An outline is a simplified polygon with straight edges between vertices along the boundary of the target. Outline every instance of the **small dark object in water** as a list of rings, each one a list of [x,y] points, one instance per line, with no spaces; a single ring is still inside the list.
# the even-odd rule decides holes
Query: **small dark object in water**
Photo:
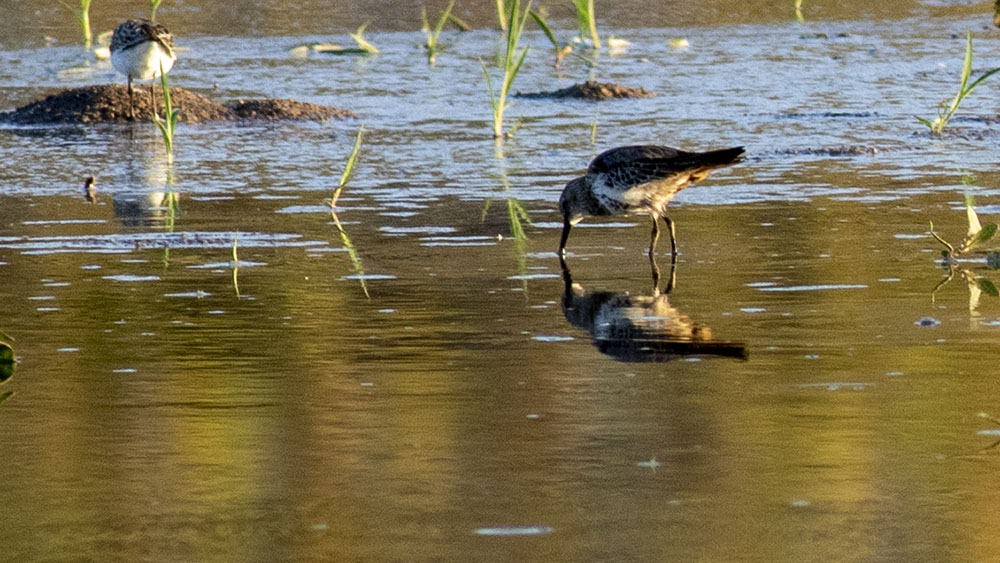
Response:
[[[96,181],[94,176],[88,176],[85,180],[83,191],[84,193],[84,198],[87,202],[92,204],[96,202]]]
[[[921,327],[934,327],[940,325],[941,321],[936,318],[927,316],[928,317],[923,317],[917,320],[914,324]]]
[[[592,80],[559,90],[548,92],[526,93],[516,93],[516,97],[527,98],[568,98],[594,100],[599,101],[613,99],[636,98],[646,98],[655,97],[655,93],[649,91],[643,88],[634,88],[612,83],[600,83]]]
[[[571,227],[587,216],[607,216],[622,215],[633,212],[645,212],[650,214],[652,221],[649,255],[653,256],[660,232],[658,222],[662,216],[670,233],[671,256],[676,257],[675,228],[673,222],[666,214],[667,203],[679,192],[691,184],[703,180],[713,169],[737,163],[745,151],[743,147],[738,147],[699,153],[688,152],[664,146],[640,145],[615,148],[601,153],[590,164],[586,175],[568,182],[559,198],[559,209],[563,216],[563,226],[558,253],[565,256],[565,246]]]

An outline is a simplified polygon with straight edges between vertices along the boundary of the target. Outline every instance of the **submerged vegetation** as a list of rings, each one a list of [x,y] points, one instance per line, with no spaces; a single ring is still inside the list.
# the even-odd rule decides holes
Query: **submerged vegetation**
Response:
[[[932,120],[927,119],[917,116],[918,121],[928,127],[932,134],[940,134],[959,108],[962,101],[979,85],[985,80],[1000,70],[1000,68],[994,68],[985,72],[970,83],[973,57],[973,49],[971,31],[966,35],[966,50],[960,80],[959,88],[951,102],[946,105],[946,100],[941,102],[938,108],[938,116]]]

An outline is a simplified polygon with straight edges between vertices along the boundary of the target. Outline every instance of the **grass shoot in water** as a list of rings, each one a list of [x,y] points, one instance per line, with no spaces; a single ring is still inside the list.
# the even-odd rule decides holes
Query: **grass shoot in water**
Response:
[[[240,293],[238,282],[239,261],[237,252],[238,238],[238,232],[234,238],[232,249],[232,281],[236,295],[239,299]]]
[[[428,21],[425,7],[421,7],[422,29],[425,34],[425,47],[427,54],[428,63],[433,65],[437,55],[441,49],[438,44],[438,40],[441,32],[445,24],[449,19],[456,0],[451,0],[446,8],[441,14],[436,24],[432,30]]]
[[[507,32],[507,22],[508,16],[504,0],[495,0],[495,4],[496,8],[499,25],[502,31]]]
[[[571,53],[573,49],[571,44],[563,44],[559,42],[551,28],[548,25],[541,14],[535,11],[528,11],[532,18],[540,28],[553,46],[555,54],[555,61],[554,65],[557,69],[567,54]]]
[[[500,88],[495,89],[489,72],[485,64],[481,61],[482,70],[486,80],[493,112],[493,135],[495,139],[503,139],[503,119],[505,110],[509,105],[507,99],[513,83],[524,61],[528,48],[518,50],[518,46],[523,30],[524,24],[530,13],[531,2],[529,1],[523,12],[520,9],[520,0],[514,0],[509,13],[507,29],[506,49],[502,60],[503,78]]]
[[[941,252],[943,257],[948,260],[952,260],[993,239],[1000,229],[996,223],[989,223],[983,227],[975,209],[974,197],[966,194],[965,198],[968,227],[966,237],[957,248],[942,238],[934,229],[933,222],[930,222],[930,234],[947,249]]]
[[[84,41],[84,48],[90,50],[92,43],[92,34],[89,16],[89,11],[91,0],[81,0],[80,3],[81,8],[78,17],[82,30]]]
[[[581,40],[588,34],[594,49],[600,49],[601,43],[597,30],[594,6],[594,0],[573,0],[573,3],[576,8]]]
[[[156,12],[160,5],[163,0],[150,0],[150,20],[155,22],[156,16]]]
[[[929,128],[932,134],[940,134],[949,121],[957,111],[962,101],[980,84],[995,73],[1000,72],[1000,68],[994,68],[985,72],[969,84],[972,70],[973,52],[971,32],[967,32],[966,50],[960,82],[959,89],[949,105],[945,106],[944,100],[938,106],[938,116],[932,120],[927,119],[916,116],[917,120]]]
[[[171,101],[169,85],[161,63],[160,68],[160,74],[165,115],[164,118],[160,118],[156,111],[155,103],[153,104],[152,111],[154,122],[160,130],[163,137],[169,162],[173,162],[173,146],[174,134],[179,116],[180,112],[180,108],[174,108]]]
[[[379,49],[365,39],[363,36],[364,31],[370,22],[366,22],[360,26],[356,32],[349,34],[356,43],[360,49],[364,51],[365,53],[374,55],[379,53]]]
[[[362,138],[364,127],[362,125],[357,132],[355,142],[337,186],[329,203],[330,207],[334,209],[342,191],[351,175],[355,166],[362,142]]]

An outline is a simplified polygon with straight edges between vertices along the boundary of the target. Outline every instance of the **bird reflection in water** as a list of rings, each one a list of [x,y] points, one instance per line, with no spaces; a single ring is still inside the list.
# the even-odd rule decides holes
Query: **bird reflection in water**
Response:
[[[116,193],[112,195],[112,199],[114,214],[125,227],[139,227],[162,226],[171,220],[173,207],[176,206],[176,193],[172,194],[168,192],[154,191],[146,193]]]
[[[649,296],[607,291],[587,293],[579,284],[573,283],[569,269],[564,260],[560,259],[564,284],[562,307],[566,319],[573,325],[588,331],[597,350],[618,360],[628,362],[666,362],[686,357],[719,356],[746,359],[748,354],[744,343],[713,341],[711,328],[697,324],[670,304],[668,296],[675,283],[675,266],[672,260],[666,290],[659,291],[660,272],[654,260],[650,259],[653,288]]]

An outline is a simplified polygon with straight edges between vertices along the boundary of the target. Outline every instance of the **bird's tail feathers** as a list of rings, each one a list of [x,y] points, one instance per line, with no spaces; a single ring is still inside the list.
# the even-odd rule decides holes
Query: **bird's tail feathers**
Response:
[[[712,168],[730,165],[740,161],[745,151],[744,147],[734,147],[730,148],[724,149],[691,154],[692,165],[697,166],[708,167]]]

